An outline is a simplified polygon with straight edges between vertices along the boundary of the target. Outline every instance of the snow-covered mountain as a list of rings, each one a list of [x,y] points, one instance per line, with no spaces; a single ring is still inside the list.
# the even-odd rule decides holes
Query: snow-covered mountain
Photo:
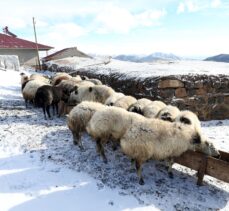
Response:
[[[212,61],[221,62],[225,62],[229,63],[229,54],[221,54],[219,55],[218,55],[206,58],[206,59],[203,60],[205,61]]]
[[[144,56],[136,55],[119,55],[112,58],[123,61],[141,62],[152,62],[160,60],[170,61],[181,60],[181,57],[179,57],[171,53],[167,54],[167,53],[156,52],[149,55]]]

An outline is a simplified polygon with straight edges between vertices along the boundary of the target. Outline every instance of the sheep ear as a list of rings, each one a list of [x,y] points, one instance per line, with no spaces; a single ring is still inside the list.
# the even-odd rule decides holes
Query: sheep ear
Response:
[[[92,92],[92,87],[89,87],[89,92]]]
[[[201,142],[201,138],[198,132],[193,138],[192,143],[195,144],[200,144]]]

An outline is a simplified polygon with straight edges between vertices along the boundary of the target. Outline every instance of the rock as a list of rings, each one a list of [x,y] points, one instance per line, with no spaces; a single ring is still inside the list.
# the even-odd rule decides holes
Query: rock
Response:
[[[179,80],[171,79],[165,79],[167,80],[163,80],[159,82],[158,87],[160,89],[171,88],[175,88],[184,87],[184,83]]]
[[[186,89],[184,88],[177,88],[175,91],[175,96],[178,98],[186,97],[187,95]]]

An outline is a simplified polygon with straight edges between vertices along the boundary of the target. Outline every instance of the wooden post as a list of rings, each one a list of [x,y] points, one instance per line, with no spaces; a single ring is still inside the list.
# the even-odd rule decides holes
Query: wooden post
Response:
[[[33,23],[34,33],[36,46],[37,54],[37,58],[38,62],[39,70],[41,70],[40,60],[39,56],[39,52],[38,48],[37,39],[35,25],[35,19],[33,16]]]

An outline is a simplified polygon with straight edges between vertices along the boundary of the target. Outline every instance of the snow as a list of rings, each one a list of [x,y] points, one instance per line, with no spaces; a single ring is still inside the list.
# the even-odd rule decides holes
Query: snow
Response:
[[[143,78],[155,76],[182,75],[185,74],[208,74],[206,75],[214,74],[212,75],[219,74],[224,74],[229,75],[229,63],[218,62],[202,61],[192,60],[170,61],[157,61],[149,63],[137,63],[133,62],[121,61],[113,59],[95,57],[94,59],[86,58],[74,57],[70,57],[64,59],[56,60],[49,62],[49,65],[56,64],[61,67],[62,66],[68,66],[72,68],[72,69],[76,69],[85,68],[85,70],[90,70],[94,72],[94,73],[98,73],[107,75],[111,73],[119,73],[127,76],[128,77],[134,77]]]
[[[208,176],[204,177],[204,186],[198,187],[196,183],[195,172],[176,163],[173,168],[174,179],[170,179],[167,174],[164,163],[152,161],[146,163],[143,168],[143,174],[145,181],[144,187],[139,185],[135,170],[128,158],[122,154],[119,149],[113,152],[110,145],[106,146],[106,152],[109,162],[105,165],[96,152],[95,144],[87,134],[83,134],[82,141],[86,151],[80,151],[77,146],[73,146],[71,134],[66,125],[66,118],[55,118],[51,120],[44,120],[42,111],[33,107],[26,109],[21,95],[19,72],[11,71],[0,71],[0,210],[22,211],[33,210],[71,210],[121,210],[125,211],[162,210],[229,210],[229,184]],[[229,120],[216,121],[202,122],[204,133],[215,143],[217,147],[225,151],[229,151]]]

